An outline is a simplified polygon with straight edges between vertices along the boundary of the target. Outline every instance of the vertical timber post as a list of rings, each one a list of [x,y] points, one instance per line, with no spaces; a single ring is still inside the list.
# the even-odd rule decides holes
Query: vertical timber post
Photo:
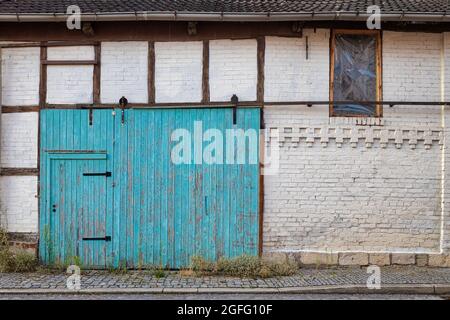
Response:
[[[151,40],[148,44],[148,103],[153,105],[156,101],[155,86],[155,43]]]
[[[210,53],[209,44],[209,40],[205,40],[204,42],[203,40],[203,57],[202,78],[202,103],[206,103],[210,102],[210,98],[209,77],[209,59]]]
[[[101,44],[99,43],[94,46],[95,56],[95,63],[93,71],[93,103],[96,104],[100,104],[101,102],[100,96],[101,76]]]
[[[45,43],[41,43],[40,52],[40,75],[39,96],[39,109],[40,109],[44,108],[46,104],[47,93],[47,64],[43,63],[47,60],[47,46]]]

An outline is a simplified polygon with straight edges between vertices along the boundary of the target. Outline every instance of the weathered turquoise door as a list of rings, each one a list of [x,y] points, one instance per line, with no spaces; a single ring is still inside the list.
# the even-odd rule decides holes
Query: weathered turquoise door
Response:
[[[112,210],[112,179],[107,172],[111,172],[113,145],[114,119],[111,110],[94,110],[91,115],[88,110],[46,110],[41,112],[41,164],[40,187],[40,255],[41,261],[47,264],[66,264],[76,262],[88,267],[101,268],[111,264],[111,241],[106,241],[111,234]]]
[[[123,120],[117,116],[115,146],[114,170],[117,174],[114,191],[115,207],[114,239],[115,265],[126,264],[133,267],[155,265],[176,268],[188,266],[193,256],[200,256],[213,261],[222,256],[232,257],[244,254],[258,255],[259,215],[259,133],[260,123],[259,108],[238,109],[236,116],[236,125],[233,125],[233,109],[160,109],[126,110]],[[247,134],[242,152],[246,154],[247,160],[239,161],[237,151],[231,162],[227,157],[227,130],[240,129]],[[180,142],[176,139],[180,135],[189,140],[190,156],[185,156],[183,161],[174,161],[172,153]],[[219,140],[215,162],[207,158],[209,147],[215,138]]]
[[[106,267],[106,254],[108,247],[108,236],[110,232],[106,230],[107,202],[107,194],[108,184],[104,175],[106,171],[106,154],[55,152],[47,155],[47,162],[49,166],[48,175],[45,180],[50,187],[48,203],[50,214],[48,224],[49,230],[53,230],[48,249],[49,260],[55,263],[79,262],[84,266],[102,268]]]
[[[215,260],[222,256],[231,257],[243,254],[257,255],[259,234],[259,108],[238,109],[233,123],[233,109],[196,109],[164,109],[124,110],[94,110],[90,117],[88,111],[70,110],[47,110],[42,112],[41,127],[47,128],[42,130],[41,149],[42,158],[41,172],[45,173],[53,166],[47,157],[55,150],[76,151],[105,156],[105,160],[83,160],[79,166],[91,164],[90,168],[85,167],[80,171],[111,172],[111,176],[81,176],[82,185],[77,185],[67,193],[76,206],[89,207],[93,204],[92,217],[78,224],[78,235],[60,235],[61,225],[75,219],[72,211],[64,211],[64,220],[51,221],[51,200],[48,205],[45,199],[41,198],[41,257],[44,262],[53,263],[56,256],[47,248],[51,243],[45,236],[47,226],[49,238],[73,243],[76,238],[79,243],[78,255],[87,266],[98,267],[104,263],[109,266],[143,267],[153,265],[175,268],[188,266],[193,256],[202,256],[210,260]],[[96,202],[84,202],[77,194],[85,194],[87,188],[95,189],[95,195],[104,195],[105,203],[96,198]],[[42,197],[47,192],[60,194],[59,185],[44,181],[41,174]],[[236,130],[244,134],[244,144],[239,147],[238,140],[227,141],[227,134]],[[60,175],[63,183],[76,177]],[[68,127],[61,128],[66,122],[72,123]],[[181,154],[182,161],[173,157]],[[110,241],[94,240],[103,237]],[[86,141],[84,145],[74,141]],[[180,149],[180,142],[185,148]]]

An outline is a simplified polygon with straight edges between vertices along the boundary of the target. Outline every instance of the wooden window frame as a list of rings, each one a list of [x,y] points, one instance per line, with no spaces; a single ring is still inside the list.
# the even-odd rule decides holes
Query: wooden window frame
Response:
[[[334,107],[333,103],[334,99],[334,82],[335,60],[335,38],[337,34],[356,35],[368,35],[376,37],[376,102],[382,101],[382,38],[380,30],[363,30],[341,29],[331,29],[330,48],[330,82],[329,95],[330,99],[329,112],[330,117],[352,117],[375,118],[379,118],[383,116],[383,107],[381,103],[376,103],[375,116],[357,115],[352,114],[344,115],[341,114],[337,115],[334,112]]]

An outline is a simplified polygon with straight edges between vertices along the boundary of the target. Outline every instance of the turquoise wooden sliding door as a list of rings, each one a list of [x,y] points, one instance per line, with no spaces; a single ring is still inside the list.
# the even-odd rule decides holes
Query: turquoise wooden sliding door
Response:
[[[194,108],[190,109],[143,109],[115,110],[46,110],[41,112],[41,176],[40,257],[45,264],[64,263],[74,257],[85,266],[94,268],[126,266],[130,268],[153,266],[179,268],[188,266],[193,256],[201,256],[213,262],[222,256],[232,257],[244,254],[257,255],[259,244],[259,108],[239,108],[233,116],[233,109]]]

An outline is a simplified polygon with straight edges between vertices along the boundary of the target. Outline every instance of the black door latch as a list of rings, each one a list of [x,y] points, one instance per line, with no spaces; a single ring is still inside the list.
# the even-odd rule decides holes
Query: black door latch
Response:
[[[111,236],[107,236],[105,237],[100,237],[84,238],[81,240],[86,241],[111,241]]]
[[[112,175],[112,173],[110,172],[106,172],[102,173],[83,173],[83,176],[100,176],[111,177]]]

